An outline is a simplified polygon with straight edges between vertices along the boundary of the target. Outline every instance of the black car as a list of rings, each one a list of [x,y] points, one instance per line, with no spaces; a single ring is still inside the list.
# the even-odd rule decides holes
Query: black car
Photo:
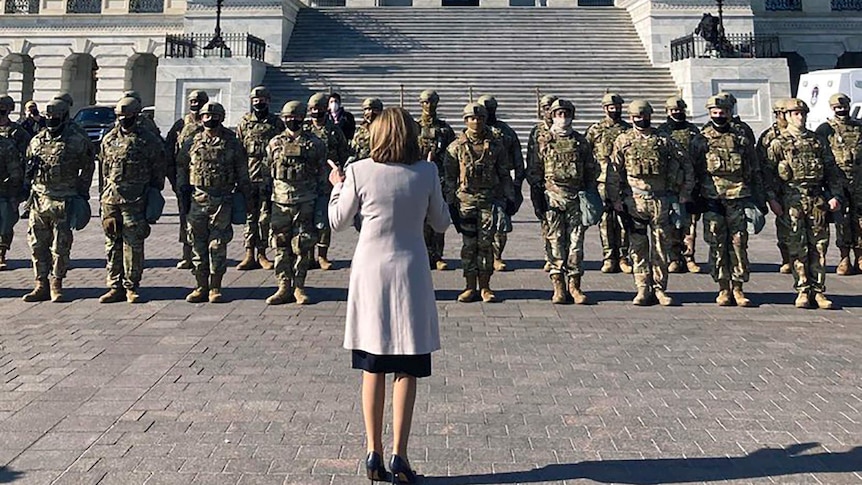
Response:
[[[112,106],[88,106],[80,109],[74,117],[73,120],[81,126],[93,143],[99,143],[105,134],[112,129],[115,124],[116,119],[116,115]]]

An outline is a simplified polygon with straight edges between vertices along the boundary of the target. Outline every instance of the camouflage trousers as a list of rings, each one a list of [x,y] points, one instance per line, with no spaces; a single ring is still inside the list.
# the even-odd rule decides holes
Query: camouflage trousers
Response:
[[[178,240],[181,244],[186,245],[190,245],[189,238],[188,215],[185,211],[184,212],[181,195],[177,192],[175,192],[177,199],[178,208],[179,226],[179,235]]]
[[[836,236],[836,244],[839,249],[862,249],[862,193],[853,195],[852,191],[845,191],[844,203],[841,209],[844,216],[843,224],[835,223]],[[859,189],[855,192],[862,192]]]
[[[789,254],[788,243],[790,232],[790,221],[788,216],[786,213],[781,216],[775,216],[775,223],[776,235],[777,243],[776,243],[782,258],[782,264],[791,262]]]
[[[545,214],[548,230],[547,238],[550,248],[551,275],[560,274],[571,276],[582,275],[584,271],[582,266],[584,254],[584,237],[585,229],[582,225],[580,203],[576,200],[567,202],[563,208],[550,208]]]
[[[46,279],[50,276],[60,279],[65,278],[68,270],[73,236],[67,215],[66,201],[62,199],[54,199],[44,195],[34,195],[29,215],[28,236],[28,242],[31,250],[35,279]]]
[[[145,218],[145,201],[132,204],[112,205],[102,204],[102,226],[105,233],[105,243],[107,276],[106,283],[109,288],[118,288],[134,289],[139,287],[142,277],[144,265],[144,242],[150,233],[150,227]]]
[[[545,260],[546,263],[550,263],[552,259],[551,245],[548,236],[549,231],[547,222],[545,219],[541,219],[540,221],[542,240],[544,244]]]
[[[310,254],[316,242],[314,223],[314,217],[315,201],[296,204],[272,203],[270,246],[275,247],[275,253],[274,266],[276,279],[279,283],[300,288],[304,287],[308,269],[311,263]]]
[[[600,218],[599,230],[604,260],[618,260],[627,258],[629,254],[630,236],[627,231],[619,214],[611,207],[607,207]]]
[[[504,209],[500,206],[495,206],[495,218],[496,222],[495,227],[495,232],[493,244],[493,255],[495,260],[502,260],[502,254],[506,246],[508,238],[508,233],[512,231],[512,225],[511,216],[505,213]]]
[[[11,246],[14,236],[14,226],[20,216],[18,210],[18,202],[14,199],[0,198],[0,217],[3,221],[3,226],[6,226],[4,231],[0,231],[0,250],[8,250]],[[8,218],[9,222],[6,222],[6,218]]]
[[[468,206],[461,205],[460,212],[462,231],[462,244],[461,255],[463,272],[464,276],[476,276],[480,274],[493,274],[493,244],[495,232],[493,204],[489,202],[483,202]]]
[[[197,191],[193,197],[188,217],[188,230],[189,241],[192,247],[192,272],[197,275],[223,275],[227,268],[227,244],[233,239],[233,231],[231,223],[232,213],[232,194],[216,196]]]
[[[271,194],[268,188],[268,185],[262,182],[256,182],[252,184],[252,189],[249,196],[254,210],[246,214],[246,223],[244,227],[244,241],[246,249],[266,249],[269,240],[270,224],[270,213],[269,209]]]
[[[691,262],[695,261],[695,255],[697,232],[697,224],[701,218],[700,214],[688,214],[688,222],[678,229],[672,225],[670,229],[671,247],[671,261],[677,261],[681,263]]]
[[[318,236],[316,245],[320,248],[329,248],[331,243],[331,239],[332,233],[331,229],[329,225],[328,216],[328,211],[324,209],[322,213],[325,220],[324,223],[324,227],[318,231]],[[327,201],[331,195],[331,189],[326,195]],[[327,184],[327,187],[332,187]]]
[[[663,197],[648,198],[640,196],[627,198],[626,204],[632,219],[629,256],[631,257],[636,286],[650,286],[656,289],[667,290],[668,269],[670,250],[670,241],[668,233],[670,227],[669,216],[669,201]]]
[[[715,200],[712,204],[720,210],[707,212],[703,214],[704,238],[710,247],[709,260],[711,267],[711,275],[716,282],[745,282],[749,281],[750,267],[747,250],[748,243],[747,222],[744,211],[746,203],[740,200]]]
[[[435,264],[443,259],[444,248],[445,244],[445,233],[438,233],[434,231],[432,227],[425,223],[423,231],[424,233],[424,238],[428,253],[428,258],[431,265]]]
[[[790,222],[790,230],[787,241],[789,253],[793,265],[794,287],[798,292],[809,291],[820,293],[825,292],[826,262],[826,257],[830,234],[828,226],[826,201],[823,196],[811,196],[792,193],[785,196],[782,204]]]

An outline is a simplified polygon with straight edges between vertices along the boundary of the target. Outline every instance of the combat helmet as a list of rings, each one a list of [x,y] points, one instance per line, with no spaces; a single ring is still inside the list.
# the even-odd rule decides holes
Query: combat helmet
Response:
[[[194,100],[201,104],[205,104],[205,103],[209,102],[209,97],[205,91],[201,90],[194,90],[189,93],[187,97],[187,101],[192,101]]]
[[[686,103],[681,96],[672,96],[666,99],[665,108],[668,110],[677,109],[685,111],[687,107]]]
[[[493,96],[489,95],[482,95],[477,99],[477,103],[485,107],[489,111],[493,111],[497,109],[498,105],[497,100]]]
[[[716,108],[729,110],[733,108],[732,107],[728,98],[716,95],[709,97],[705,105],[706,109]]]
[[[252,89],[249,96],[251,98],[260,98],[271,99],[271,93],[266,87],[262,86],[257,86]]]
[[[476,103],[469,103],[464,107],[463,114],[463,118],[465,119],[468,117],[476,117],[487,118],[487,111],[485,107],[480,104]]]
[[[805,113],[809,113],[809,108],[806,103],[802,100],[798,98],[789,98],[786,103],[785,111],[789,112],[798,111]]]
[[[559,110],[565,110],[570,112],[574,116],[575,109],[574,105],[570,101],[563,99],[558,99],[551,104],[550,111],[553,113]]]
[[[128,90],[123,93],[123,97],[126,98],[126,97],[135,99],[136,100],[140,103],[142,103],[142,98],[139,92],[138,92],[134,90]]]
[[[648,101],[644,100],[634,100],[629,104],[628,109],[628,113],[633,116],[649,116],[653,114],[653,109],[651,105]]]
[[[114,112],[118,117],[129,116],[135,116],[139,114],[142,108],[140,102],[133,97],[122,97],[116,105]]]
[[[224,108],[222,104],[214,101],[209,101],[205,104],[204,104],[199,113],[201,115],[209,114],[213,116],[217,116],[224,120],[226,113]]]
[[[70,93],[66,92],[62,92],[54,97],[53,99],[58,100],[60,100],[67,104],[69,108],[73,107],[74,106],[74,102],[73,98]]]
[[[557,101],[558,97],[554,95],[543,95],[540,99],[539,103],[541,107],[548,107],[552,106],[555,101]]]
[[[295,116],[301,119],[305,117],[306,113],[306,106],[302,102],[293,100],[295,101],[289,101],[283,105],[282,110],[281,108],[280,116]]]
[[[366,98],[362,104],[362,109],[370,109],[374,111],[383,111],[383,105],[382,101],[378,98]]]
[[[837,106],[849,106],[851,103],[850,97],[843,93],[837,93],[832,95],[829,99],[829,106],[833,108]]]
[[[423,102],[429,102],[435,104],[439,102],[439,97],[436,91],[432,90],[425,90],[420,93],[419,99],[420,103]]]
[[[62,99],[54,98],[46,105],[45,110],[45,114],[50,117],[54,115],[58,116],[62,118],[68,116],[69,112],[69,105],[64,101]]]
[[[602,106],[616,105],[620,105],[624,104],[624,100],[619,94],[613,93],[607,93],[603,95],[601,102],[602,102]]]
[[[731,107],[733,107],[737,105],[737,100],[733,94],[729,92],[723,91],[715,95],[719,97],[726,98],[729,102]]]
[[[325,110],[327,106],[327,95],[323,93],[315,93],[309,98],[308,103],[308,108],[316,107],[316,108]]]
[[[786,111],[786,98],[777,98],[773,103],[772,108],[772,112],[775,114],[782,113]]]
[[[14,101],[12,97],[4,94],[5,95],[0,95],[0,108],[4,108],[10,112],[14,110]]]

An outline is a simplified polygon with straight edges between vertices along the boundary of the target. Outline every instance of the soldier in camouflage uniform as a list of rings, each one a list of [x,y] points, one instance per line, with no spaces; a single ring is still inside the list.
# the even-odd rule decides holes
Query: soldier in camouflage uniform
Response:
[[[623,211],[623,201],[631,221],[631,252],[634,277],[638,292],[632,303],[641,306],[650,304],[653,295],[662,306],[674,305],[674,300],[667,293],[670,215],[674,198],[681,204],[686,204],[693,187],[693,180],[685,177],[692,169],[683,169],[682,164],[692,164],[687,155],[673,139],[656,133],[650,126],[653,109],[647,101],[636,100],[629,105],[628,109],[634,128],[615,139],[612,155],[613,159],[607,180],[607,194],[617,211]]]
[[[7,180],[11,173],[7,173],[1,181],[4,191],[0,197],[0,217],[4,217],[3,226],[0,230],[0,271],[7,269],[6,253],[11,246],[14,235],[14,225],[19,216],[18,207],[24,187],[23,182],[24,159],[30,139],[30,133],[19,124],[10,120],[9,116],[14,110],[14,101],[9,95],[0,95],[0,138],[10,141],[12,145],[17,151],[17,155],[11,155],[4,149],[6,159],[0,160],[0,165],[8,167],[13,160],[21,166],[14,173],[20,173],[22,178],[16,181],[12,179]],[[18,188],[13,187],[13,182],[19,184]]]
[[[233,237],[232,222],[232,209],[235,192],[241,192],[246,202],[246,213],[251,211],[250,202],[251,184],[248,173],[248,159],[244,148],[233,132],[222,126],[225,115],[224,107],[218,102],[207,102],[199,111],[204,129],[187,140],[177,156],[177,180],[184,205],[187,205],[189,237],[193,253],[193,270],[196,280],[196,287],[185,299],[191,303],[204,302],[219,303],[223,301],[221,290],[223,276],[227,269],[227,245]]]
[[[509,165],[503,139],[486,126],[487,113],[484,107],[476,103],[470,103],[463,109],[466,128],[447,149],[444,161],[445,174],[444,195],[457,226],[462,234],[463,244],[461,252],[466,288],[458,297],[459,302],[473,302],[480,296],[484,302],[495,302],[496,298],[490,287],[490,279],[493,272],[493,242],[496,225],[494,205],[503,205],[510,208],[516,204],[512,180],[509,173]]]
[[[349,143],[342,131],[332,120],[328,115],[327,106],[327,96],[322,93],[316,93],[309,98],[308,107],[310,119],[305,125],[305,129],[315,135],[323,141],[327,148],[326,160],[331,160],[338,166],[343,168],[349,156]],[[319,232],[319,238],[317,243],[318,257],[314,258],[312,248],[311,267],[318,267],[323,270],[328,270],[332,268],[332,264],[328,258],[328,251],[331,241],[331,229],[328,224],[326,207],[318,208],[315,223]],[[331,192],[331,184],[327,189],[326,196],[328,197]]]
[[[545,192],[544,217],[549,229],[548,234],[552,255],[550,275],[554,290],[552,302],[556,304],[566,303],[570,294],[576,304],[585,304],[589,301],[581,289],[584,233],[586,228],[582,224],[579,192],[597,189],[600,168],[595,160],[590,146],[585,137],[571,128],[575,109],[572,103],[566,100],[556,100],[551,107],[553,118],[552,126],[537,137],[537,157],[532,158],[536,163],[528,165],[526,177],[531,187],[542,186]]]
[[[383,112],[383,102],[378,98],[367,98],[362,102],[363,116],[362,120],[355,133],[350,145],[351,155],[346,165],[354,161],[364,159],[370,157],[371,148],[370,143],[370,124]]]
[[[70,93],[66,92],[62,92],[54,96],[53,100],[62,101],[68,105],[70,112],[74,104],[74,100]],[[72,119],[68,120],[68,127],[76,132],[81,135],[90,138],[86,131],[77,122]],[[93,145],[93,156],[95,156],[95,148]]]
[[[503,140],[510,166],[510,172],[512,172],[516,203],[512,210],[517,211],[523,201],[522,188],[525,177],[525,163],[522,152],[520,141],[516,132],[506,123],[496,117],[498,104],[495,98],[489,95],[482,95],[476,102],[485,107],[488,114],[487,126],[492,129],[498,131]],[[500,207],[496,218],[498,225],[495,231],[495,236],[493,248],[494,254],[494,271],[506,271],[507,267],[502,257],[507,241],[507,234],[512,231],[512,217],[514,213],[510,214]]]
[[[162,141],[160,130],[154,121],[154,120],[142,114],[136,116],[137,122],[142,128],[153,134]],[[143,102],[140,93],[134,90],[128,90],[123,93],[123,98],[127,97],[135,99],[143,108]]]
[[[539,101],[539,107],[541,114],[542,120],[532,128],[529,136],[526,151],[526,166],[536,166],[539,164],[538,157],[538,146],[537,141],[539,137],[550,129],[553,119],[553,115],[550,109],[553,104],[558,98],[552,95],[543,95]],[[545,263],[543,269],[546,273],[551,270],[551,262],[552,256],[550,242],[548,238],[548,228],[544,213],[544,184],[535,185],[531,184],[531,200],[536,216],[540,220],[542,238],[545,248]]]
[[[302,123],[306,113],[305,105],[297,101],[290,101],[283,106],[281,114],[286,130],[272,139],[267,147],[267,159],[273,184],[272,197],[272,244],[276,249],[275,268],[278,290],[266,300],[269,305],[287,304],[292,298],[300,305],[309,302],[305,290],[305,280],[310,262],[309,253],[314,248],[317,232],[314,226],[314,216],[319,204],[328,204],[327,188],[326,149],[324,142],[311,132],[302,130]]]
[[[601,197],[606,201],[606,207],[599,226],[601,242],[603,249],[603,264],[600,270],[604,273],[613,273],[619,271],[626,273],[632,273],[632,267],[629,261],[629,234],[623,222],[625,215],[615,211],[611,203],[611,195],[608,191],[606,181],[610,167],[612,150],[614,142],[619,135],[632,128],[630,124],[622,119],[622,105],[624,101],[620,95],[613,93],[606,93],[602,99],[602,104],[605,114],[605,118],[589,127],[586,133],[586,137],[592,148],[595,159],[600,165],[602,171],[600,176],[598,189]]]
[[[167,158],[167,177],[178,199],[179,229],[179,241],[182,245],[182,258],[177,265],[177,269],[192,269],[192,251],[191,244],[187,237],[189,233],[186,213],[183,204],[179,203],[181,196],[177,182],[177,158],[188,140],[203,129],[199,113],[203,105],[209,101],[207,93],[201,90],[193,90],[187,96],[188,112],[184,117],[177,120],[170,129],[165,140],[165,147]]]
[[[28,165],[34,168],[29,219],[28,240],[31,250],[36,283],[34,290],[24,296],[24,301],[31,302],[50,300],[61,301],[63,296],[62,281],[67,272],[73,238],[70,223],[70,212],[73,198],[89,199],[89,190],[95,169],[94,159],[95,149],[87,137],[78,133],[69,122],[69,107],[64,101],[52,100],[46,107],[46,129],[37,134],[29,144],[26,157]],[[49,276],[53,276],[49,289]]]
[[[455,139],[455,133],[448,123],[437,116],[437,108],[439,101],[439,95],[434,90],[425,90],[419,95],[419,100],[422,111],[420,118],[417,120],[420,126],[419,144],[422,158],[438,165],[438,173],[441,178],[441,187],[444,187],[445,169],[443,165],[447,148]],[[430,225],[424,224],[424,235],[429,257],[429,264],[432,269],[443,270],[448,269],[448,264],[443,259],[445,240],[445,234],[436,233]]]
[[[701,269],[695,259],[697,224],[700,218],[699,214],[689,212],[687,221],[683,221],[679,230],[672,226],[670,233],[671,243],[670,254],[669,273],[681,273],[687,270],[692,273],[700,273]],[[678,96],[672,96],[666,100],[665,107],[668,115],[666,122],[658,126],[656,130],[659,134],[670,137],[678,142],[691,159],[693,141],[701,132],[693,123],[686,120],[686,110],[687,106],[684,100]],[[681,166],[688,167],[687,163]]]
[[[236,130],[237,137],[243,145],[248,155],[248,167],[251,184],[251,211],[247,213],[244,231],[245,257],[237,266],[237,270],[250,270],[260,268],[267,270],[273,269],[273,263],[267,258],[266,249],[269,241],[270,223],[270,211],[272,183],[266,160],[266,149],[270,140],[284,131],[285,127],[279,116],[270,112],[269,105],[271,98],[270,92],[263,85],[252,89],[250,95],[252,111],[244,115],[237,125]]]
[[[796,308],[810,308],[812,296],[817,308],[832,309],[832,303],[825,295],[825,273],[826,255],[829,242],[829,227],[826,212],[834,212],[840,209],[843,192],[843,174],[836,164],[827,141],[815,133],[805,128],[808,108],[804,101],[794,98],[786,106],[788,126],[768,147],[767,154],[771,170],[779,187],[783,212],[788,214],[790,225],[788,247],[793,264],[794,286],[798,293],[795,302]]]
[[[715,95],[717,96],[726,99],[730,104],[732,112],[732,116],[730,120],[731,127],[745,135],[754,145],[757,141],[754,133],[751,127],[746,122],[742,121],[740,117],[737,113],[737,100],[732,93],[723,91]],[[708,125],[710,123],[705,123],[704,127]]]
[[[140,299],[137,291],[141,281],[144,263],[144,242],[150,233],[150,226],[146,217],[148,190],[153,189],[161,192],[164,187],[166,164],[163,141],[139,121],[141,106],[137,100],[131,97],[123,97],[114,109],[117,116],[117,125],[105,135],[100,145],[99,161],[102,165],[102,170],[101,217],[106,239],[107,279],[108,292],[100,297],[101,303],[111,303],[126,300],[130,303],[135,303]]]
[[[747,307],[752,304],[743,291],[743,283],[749,281],[750,269],[747,250],[749,233],[746,212],[768,200],[772,206],[778,208],[774,192],[764,183],[759,160],[755,148],[743,133],[734,129],[730,124],[731,106],[726,98],[711,96],[706,105],[711,121],[692,142],[692,149],[697,188],[701,197],[707,201],[704,216],[704,236],[710,247],[711,276],[719,285],[719,291],[716,301],[719,306],[731,306],[734,302],[741,307]]]
[[[815,132],[829,142],[836,163],[843,173],[845,183],[841,198],[845,203],[843,209],[843,223],[839,217],[835,224],[837,246],[840,252],[840,261],[836,269],[837,275],[853,275],[858,267],[862,271],[862,201],[854,196],[855,186],[860,183],[862,167],[862,123],[850,117],[850,98],[841,92],[830,96],[829,102],[835,116],[821,124]],[[855,257],[851,260],[850,249],[854,249]]]
[[[772,141],[778,137],[787,126],[787,121],[785,117],[786,112],[785,107],[787,99],[779,99],[774,102],[772,109],[776,121],[760,135],[756,146],[761,168],[766,168],[770,166],[767,157],[767,150]],[[775,214],[775,222],[777,245],[781,258],[781,264],[778,272],[784,274],[790,274],[792,266],[791,264],[787,242],[790,230],[789,219],[787,213]],[[777,193],[775,197],[782,198],[780,193]],[[773,188],[780,191],[780,186]]]

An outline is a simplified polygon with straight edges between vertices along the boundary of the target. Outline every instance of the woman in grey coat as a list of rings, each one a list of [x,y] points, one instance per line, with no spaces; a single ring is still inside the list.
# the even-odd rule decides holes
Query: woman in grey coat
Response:
[[[436,303],[423,232],[425,220],[436,232],[443,233],[450,223],[448,208],[443,199],[436,165],[419,160],[418,127],[408,112],[400,108],[388,108],[370,126],[371,158],[351,163],[344,174],[333,164],[330,180],[334,187],[328,208],[330,225],[336,232],[351,227],[357,213],[361,218],[361,229],[352,264],[349,287],[344,347],[352,351],[353,368],[363,369],[362,403],[367,439],[366,467],[371,481],[390,479],[382,462],[382,435],[385,398],[385,373],[394,373],[393,396],[393,454],[390,464],[392,483],[413,483],[416,477],[407,460],[407,446],[415,400],[417,379],[431,374],[431,353],[440,348]]]

